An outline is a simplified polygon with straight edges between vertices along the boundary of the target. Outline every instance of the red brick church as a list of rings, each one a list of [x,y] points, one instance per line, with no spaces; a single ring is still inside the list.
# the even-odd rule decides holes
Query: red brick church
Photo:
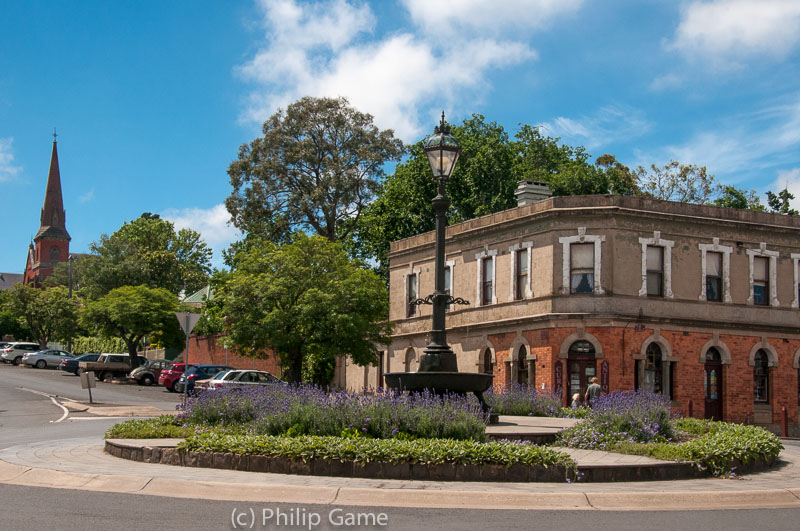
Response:
[[[30,284],[37,286],[45,279],[52,274],[58,263],[69,261],[69,243],[71,239],[65,227],[65,211],[63,207],[62,192],[57,150],[57,144],[54,133],[54,138],[44,203],[41,211],[40,222],[40,227],[29,247],[24,275],[24,284]]]

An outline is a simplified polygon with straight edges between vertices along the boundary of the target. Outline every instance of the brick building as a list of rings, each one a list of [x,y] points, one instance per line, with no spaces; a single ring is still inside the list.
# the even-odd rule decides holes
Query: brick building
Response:
[[[496,387],[525,382],[562,395],[565,405],[571,393],[583,393],[590,377],[597,376],[605,390],[645,388],[669,394],[676,409],[697,416],[769,425],[780,423],[782,406],[787,408],[792,425],[798,423],[800,335],[800,271],[800,218],[755,212],[618,196],[555,197],[530,202],[532,182],[523,184],[518,192],[522,206],[448,227],[446,242],[446,290],[472,303],[447,310],[448,337],[462,372],[492,372]],[[390,319],[396,323],[392,344],[386,348],[378,368],[346,367],[346,384],[351,388],[381,384],[383,372],[415,370],[430,331],[430,306],[413,307],[408,302],[433,292],[434,233],[427,233],[392,243],[390,254]]]
[[[24,283],[38,285],[53,272],[58,263],[67,261],[69,257],[69,243],[71,239],[65,227],[65,211],[63,207],[62,191],[55,133],[54,138],[44,202],[40,217],[40,227],[29,247],[24,274]]]

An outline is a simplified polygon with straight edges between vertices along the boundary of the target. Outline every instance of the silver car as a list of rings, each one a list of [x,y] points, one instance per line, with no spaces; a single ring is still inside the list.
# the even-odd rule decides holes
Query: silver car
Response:
[[[66,351],[51,349],[49,349],[23,355],[22,359],[22,363],[26,365],[42,369],[50,367],[57,368],[63,359],[70,359],[74,356]]]
[[[13,363],[14,365],[18,365],[22,362],[22,358],[25,354],[29,354],[35,352],[40,351],[41,347],[37,343],[23,342],[12,342],[4,348],[0,350],[0,359],[6,363]]]
[[[231,386],[248,385],[262,385],[281,384],[285,382],[265,371],[253,370],[231,370],[226,373],[225,376],[218,380],[212,380],[207,388],[208,390],[223,388]]]

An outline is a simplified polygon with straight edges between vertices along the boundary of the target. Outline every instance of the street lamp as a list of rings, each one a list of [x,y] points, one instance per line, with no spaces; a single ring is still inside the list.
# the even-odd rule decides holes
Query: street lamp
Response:
[[[471,392],[475,394],[490,422],[496,421],[496,415],[489,416],[489,408],[482,395],[492,385],[493,375],[479,373],[459,373],[456,356],[446,341],[445,312],[448,305],[470,303],[461,298],[455,298],[445,293],[445,249],[446,213],[451,201],[446,196],[445,186],[451,175],[461,152],[458,142],[452,135],[442,113],[441,124],[434,129],[434,133],[423,142],[423,149],[429,161],[434,178],[437,182],[437,195],[431,200],[435,213],[435,281],[434,292],[423,299],[411,301],[413,305],[432,304],[432,328],[429,342],[420,358],[419,369],[415,372],[386,373],[384,377],[387,386],[398,391],[421,392],[426,390],[437,394],[448,393],[464,394]]]
[[[452,298],[446,294],[444,282],[445,272],[445,249],[446,213],[451,201],[446,195],[445,186],[451,175],[461,152],[461,148],[445,120],[443,111],[440,125],[435,127],[434,133],[423,142],[423,149],[429,161],[434,178],[437,182],[437,194],[431,202],[435,212],[436,241],[435,248],[435,292],[424,299],[416,299],[412,304],[432,304],[432,330],[429,343],[420,359],[419,372],[441,371],[454,372],[458,371],[456,357],[447,343],[445,324],[445,311],[448,304],[459,303],[465,305],[466,301]]]

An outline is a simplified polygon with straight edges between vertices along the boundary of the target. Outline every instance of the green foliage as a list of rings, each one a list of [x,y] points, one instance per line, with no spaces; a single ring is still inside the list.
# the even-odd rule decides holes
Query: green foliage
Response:
[[[144,337],[160,333],[174,342],[180,337],[181,343],[184,337],[175,315],[180,309],[176,296],[163,288],[151,288],[142,285],[138,286],[124,286],[113,290],[94,301],[88,301],[81,315],[81,321],[84,326],[106,337],[119,337],[124,341],[131,360],[131,366],[135,368],[139,365],[136,354],[141,341]]]
[[[298,229],[313,231],[331,241],[347,237],[349,229],[342,221],[358,218],[363,208],[371,201],[378,189],[385,163],[399,159],[403,152],[402,142],[394,138],[392,130],[382,131],[375,127],[371,115],[362,113],[351,107],[346,99],[304,97],[271,116],[263,125],[264,136],[240,147],[238,159],[230,165],[228,172],[233,190],[225,203],[235,226],[244,232],[256,234],[270,241],[284,241],[287,235]]]
[[[211,277],[210,284],[212,296],[210,300],[206,300],[202,308],[200,319],[193,329],[193,333],[199,336],[205,336],[218,334],[224,331],[224,323],[223,302],[220,297],[215,297],[214,294],[218,294],[225,283],[230,277],[230,272],[226,270],[215,270]]]
[[[713,202],[714,206],[733,208],[745,210],[762,211],[767,210],[761,203],[755,190],[746,191],[735,187],[726,185],[721,188],[720,194]]]
[[[78,337],[73,339],[73,345],[72,354],[77,355],[88,353],[127,353],[127,347],[122,339],[118,337]]]
[[[476,114],[451,128],[463,151],[445,190],[451,202],[447,215],[451,224],[515,207],[517,203],[514,193],[519,180],[531,180],[549,183],[555,195],[600,194],[614,193],[633,194],[638,192],[635,175],[610,155],[601,156],[593,166],[589,161],[589,155],[583,147],[574,148],[560,143],[558,138],[543,137],[537,128],[523,124],[512,140],[501,125]],[[386,257],[391,242],[434,229],[434,212],[430,201],[437,193],[427,158],[422,149],[422,141],[410,147],[410,156],[395,168],[394,174],[387,177],[377,197],[362,213],[361,218],[346,220],[347,229],[352,229],[352,237],[344,241],[349,253],[366,261],[376,261],[379,274],[388,282],[388,261]]]
[[[719,187],[713,175],[708,173],[706,167],[683,164],[677,161],[671,161],[662,167],[658,167],[653,163],[648,170],[642,167],[637,168],[639,184],[644,195],[656,199],[686,203],[703,204],[708,204],[713,196],[717,194]]]
[[[16,313],[7,307],[7,302],[11,294],[11,290],[0,290],[0,339],[7,336],[17,340],[26,340],[31,337],[30,332],[24,324],[19,321]]]
[[[788,187],[776,194],[770,191],[767,192],[767,202],[771,213],[774,213],[794,216],[798,215],[798,211],[790,207],[790,201],[796,197],[788,191]]]
[[[193,230],[183,229],[176,231],[172,223],[146,212],[142,217],[125,223],[112,236],[102,235],[99,241],[90,245],[91,255],[82,257],[73,264],[76,285],[90,298],[98,298],[118,287],[143,285],[153,288],[163,288],[176,295],[185,288],[188,294],[206,285],[210,271],[211,250],[202,240],[200,234]]]
[[[174,416],[170,415],[162,415],[153,419],[139,419],[126,421],[112,426],[105,434],[105,439],[142,439],[165,438],[185,438],[195,434],[195,428],[176,425]]]
[[[388,344],[392,326],[388,321],[388,298],[385,286],[377,276],[357,262],[350,260],[339,245],[320,237],[296,233],[291,244],[280,246],[267,242],[238,253],[235,258],[235,269],[220,290],[223,312],[227,319],[228,341],[244,355],[257,357],[269,348],[279,356],[288,382],[301,381],[304,360],[311,358],[320,364],[309,373],[321,386],[328,384],[335,357],[348,355],[358,365],[376,364],[378,359],[376,344]]]
[[[435,464],[447,463],[462,464],[491,464],[509,466],[517,463],[530,466],[555,466],[574,467],[574,463],[566,454],[551,449],[528,445],[502,442],[483,443],[475,441],[463,441],[444,439],[372,439],[361,437],[301,436],[291,437],[236,434],[221,434],[209,432],[192,436],[178,446],[186,450],[284,457],[306,461],[313,459],[323,459],[335,461],[354,461],[360,463],[373,462]]]
[[[27,330],[32,338],[44,348],[48,342],[55,341],[67,342],[76,332],[78,325],[78,300],[68,298],[67,289],[59,286],[46,289],[35,288],[29,285],[17,284],[4,295],[3,312],[15,319],[22,330]]]

